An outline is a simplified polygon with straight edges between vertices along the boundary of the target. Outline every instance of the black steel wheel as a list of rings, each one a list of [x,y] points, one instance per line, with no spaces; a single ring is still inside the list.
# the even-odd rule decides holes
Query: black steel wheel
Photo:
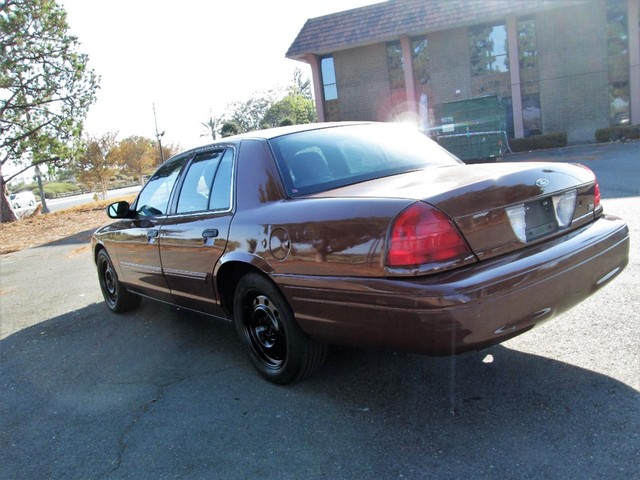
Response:
[[[105,250],[102,250],[98,253],[96,262],[101,290],[106,303],[110,310],[116,313],[121,313],[136,308],[140,303],[141,298],[137,295],[131,293],[125,289],[118,279],[117,274],[109,257]]]
[[[242,278],[237,287],[234,300],[235,323],[239,337],[247,349],[251,362],[261,375],[274,383],[285,384],[301,379],[317,371],[325,360],[326,354],[326,346],[312,340],[305,335],[296,322],[292,311],[285,298],[273,283],[261,275],[251,273]]]

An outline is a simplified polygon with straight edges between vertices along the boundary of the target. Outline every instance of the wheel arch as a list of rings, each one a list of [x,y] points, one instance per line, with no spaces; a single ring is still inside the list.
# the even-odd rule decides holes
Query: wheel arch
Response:
[[[232,252],[232,254],[226,257],[217,268],[214,274],[216,285],[216,289],[220,299],[220,304],[229,317],[233,319],[234,310],[233,306],[235,293],[238,283],[242,277],[250,273],[255,273],[264,277],[274,284],[279,290],[280,288],[272,279],[269,274],[275,270],[265,260],[257,256]]]
[[[94,264],[98,264],[97,263],[98,256],[101,251],[106,251],[106,247],[100,242],[96,242],[96,243],[93,248],[93,256]],[[108,251],[107,254],[108,256]]]

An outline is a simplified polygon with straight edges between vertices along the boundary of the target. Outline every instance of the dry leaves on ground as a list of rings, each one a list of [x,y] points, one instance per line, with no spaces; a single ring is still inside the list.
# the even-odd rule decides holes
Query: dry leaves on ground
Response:
[[[51,243],[84,232],[91,232],[110,221],[105,212],[106,206],[116,200],[107,200],[88,204],[57,212],[46,214],[36,214],[28,218],[9,223],[0,223],[0,255],[22,250],[31,247]],[[87,242],[91,235],[87,233]]]

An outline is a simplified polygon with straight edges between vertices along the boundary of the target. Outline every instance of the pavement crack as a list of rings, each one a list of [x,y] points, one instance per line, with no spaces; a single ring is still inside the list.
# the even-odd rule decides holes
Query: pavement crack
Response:
[[[146,384],[154,386],[156,390],[153,396],[143,403],[135,407],[133,416],[118,437],[118,450],[110,468],[105,472],[96,477],[106,479],[117,474],[122,465],[130,445],[128,440],[132,432],[142,419],[152,411],[154,406],[164,399],[169,389],[184,382],[198,377],[207,376],[215,376],[226,371],[241,368],[243,365],[231,365],[225,367],[204,372],[197,372],[165,382],[146,382]],[[140,385],[142,382],[115,382],[111,385]]]

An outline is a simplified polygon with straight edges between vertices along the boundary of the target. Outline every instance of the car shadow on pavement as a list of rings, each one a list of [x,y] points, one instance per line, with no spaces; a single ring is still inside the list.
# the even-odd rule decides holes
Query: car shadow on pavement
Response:
[[[324,368],[316,376],[285,388],[262,380],[252,369],[230,324],[144,300],[142,309],[123,315],[114,315],[102,304],[93,304],[12,334],[0,342],[0,450],[0,478],[392,478],[631,478],[637,471],[640,394],[625,384],[601,374],[558,361],[502,347],[456,357],[431,358],[401,353],[334,348]]]
[[[54,241],[35,246],[34,248],[40,248],[54,246],[67,246],[83,244],[89,245],[90,243],[92,234],[97,230],[94,227],[93,229],[85,230]]]

